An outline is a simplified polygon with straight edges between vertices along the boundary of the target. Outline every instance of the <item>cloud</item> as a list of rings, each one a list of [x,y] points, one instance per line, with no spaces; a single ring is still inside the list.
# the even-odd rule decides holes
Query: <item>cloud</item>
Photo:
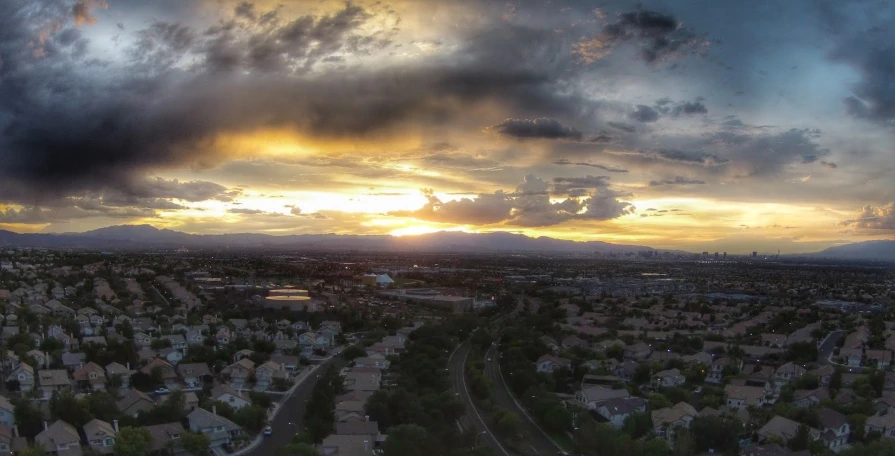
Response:
[[[659,118],[659,114],[656,110],[651,107],[644,105],[637,105],[635,112],[630,113],[628,117],[639,122],[656,122]]]
[[[560,159],[553,162],[552,163],[556,165],[570,165],[591,167],[603,170],[612,173],[628,173],[629,171],[625,169],[599,164],[590,163],[584,162],[572,162],[566,159]]]
[[[684,102],[679,104],[674,107],[672,111],[675,116],[684,115],[707,114],[708,110],[702,102],[697,100],[692,102]]]
[[[598,36],[582,40],[575,46],[574,51],[583,62],[590,63],[602,59],[609,55],[615,47],[627,42],[639,45],[641,58],[650,64],[696,52],[706,45],[706,41],[697,37],[692,31],[681,28],[678,20],[672,15],[645,10],[622,12],[617,16],[616,21],[606,24]]]
[[[293,215],[298,216],[302,215],[302,211],[299,207],[295,206],[292,206],[290,210],[290,213]]]
[[[684,178],[685,177],[677,176],[674,179],[657,181],[658,180],[653,180],[649,182],[649,186],[654,187],[661,186],[684,185],[703,185],[707,182],[701,180]]]
[[[180,167],[203,169],[216,166],[232,152],[217,142],[223,134],[247,135],[261,129],[287,129],[316,140],[379,138],[404,134],[415,127],[441,126],[466,117],[474,106],[487,106],[517,113],[522,121],[507,120],[498,127],[505,135],[581,140],[581,133],[550,119],[591,113],[596,107],[575,90],[559,90],[560,83],[569,77],[571,55],[558,53],[564,39],[552,30],[507,23],[489,24],[469,29],[451,49],[451,59],[433,59],[414,65],[370,65],[339,72],[313,71],[318,60],[333,54],[363,56],[387,45],[388,37],[364,27],[371,14],[360,6],[349,4],[329,14],[270,19],[270,11],[255,11],[254,23],[246,9],[237,7],[239,18],[226,18],[204,31],[183,23],[154,22],[134,33],[127,60],[114,62],[114,71],[100,71],[59,53],[35,60],[28,45],[34,35],[32,21],[21,20],[25,5],[0,19],[0,57],[4,71],[0,84],[0,148],[6,154],[0,165],[0,180],[13,180],[36,192],[75,192],[126,183],[150,173]],[[525,43],[526,52],[518,50],[519,43]],[[248,156],[255,151],[239,150]]]
[[[876,207],[869,205],[864,206],[856,219],[848,220],[841,223],[844,225],[856,228],[874,230],[895,230],[895,202]]]
[[[265,214],[266,212],[261,210],[244,208],[231,208],[226,211],[229,213],[235,214],[250,215]]]
[[[97,20],[96,17],[91,14],[91,9],[100,8],[107,9],[108,5],[106,1],[102,0],[78,0],[72,7],[72,15],[76,25],[89,24],[95,24]]]
[[[583,133],[571,127],[565,126],[557,120],[552,118],[537,118],[535,119],[507,119],[502,122],[486,129],[507,136],[520,139],[548,139],[581,140]]]
[[[710,167],[729,163],[729,159],[724,158],[714,153],[698,151],[686,151],[675,149],[658,149],[657,151],[644,152],[645,155],[667,161],[688,164],[692,164]]]
[[[547,181],[532,175],[526,175],[523,182],[518,185],[515,192],[507,193],[501,190],[489,194],[483,193],[474,198],[465,198],[453,201],[443,202],[430,190],[423,190],[429,202],[417,211],[401,211],[389,212],[391,216],[410,217],[431,222],[476,225],[488,225],[502,223],[508,225],[533,227],[557,225],[570,220],[608,220],[633,212],[631,204],[617,199],[626,195],[610,189],[602,177],[588,176],[584,178],[554,178],[554,192],[565,194],[590,187],[587,192],[556,202],[550,201],[551,186]]]
[[[833,162],[823,161],[821,161],[821,164],[826,167],[831,169],[835,169],[838,168],[838,164]]]
[[[893,35],[887,32],[888,27],[873,27],[867,30],[862,30],[854,37],[844,40],[830,55],[831,59],[851,65],[860,75],[861,79],[852,86],[852,93],[843,100],[848,113],[857,118],[881,123],[890,126],[895,126],[895,85],[890,81],[895,80],[895,66],[892,62],[892,56],[895,51],[895,46],[892,45]]]

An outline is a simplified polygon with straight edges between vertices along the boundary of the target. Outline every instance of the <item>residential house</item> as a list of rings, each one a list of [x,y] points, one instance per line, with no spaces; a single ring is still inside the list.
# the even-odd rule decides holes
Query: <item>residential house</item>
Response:
[[[83,429],[87,445],[96,452],[102,454],[110,454],[114,453],[116,441],[116,436],[118,432],[117,426],[117,421],[113,424],[98,419],[94,419],[84,424]]]
[[[634,376],[636,372],[640,365],[636,361],[630,360],[626,360],[614,367],[613,374],[625,382],[629,382],[633,381]]]
[[[882,436],[889,437],[895,437],[895,411],[889,409],[883,414],[879,414],[868,417],[865,422],[865,433],[869,433],[875,431],[879,432]]]
[[[154,401],[146,394],[138,390],[128,389],[121,392],[121,399],[118,400],[117,406],[120,412],[125,415],[136,417],[139,413],[148,411],[154,408]]]
[[[557,369],[569,369],[571,366],[571,360],[568,359],[547,354],[540,357],[536,363],[536,368],[538,372],[552,373]]]
[[[671,442],[675,440],[677,429],[682,428],[689,428],[692,421],[699,415],[693,406],[685,402],[679,402],[673,406],[653,411],[651,415],[654,433],[658,437],[663,438]]]
[[[776,369],[774,375],[774,379],[778,384],[783,383],[788,383],[799,378],[808,371],[801,365],[791,362],[787,362]]]
[[[334,435],[355,435],[368,437],[371,443],[379,443],[385,440],[385,436],[380,433],[378,427],[378,422],[374,421],[357,421],[353,422],[336,422]]]
[[[631,396],[626,389],[613,389],[601,386],[591,386],[580,390],[575,395],[575,401],[581,406],[590,410],[596,410],[603,403],[612,399],[625,398]]]
[[[686,378],[681,373],[679,369],[675,368],[673,369],[661,371],[653,375],[652,380],[653,384],[657,387],[674,387],[682,385],[686,382]]]
[[[0,424],[11,428],[15,426],[15,408],[5,396],[0,395]]]
[[[101,391],[106,389],[107,380],[104,369],[94,362],[89,362],[74,372],[72,376],[77,383],[79,387],[86,388],[95,391]]]
[[[247,358],[243,358],[225,368],[221,372],[222,375],[229,380],[231,387],[239,389],[244,387],[248,383],[254,372],[255,363],[251,360]]]
[[[725,390],[727,400],[726,404],[729,408],[736,409],[743,409],[750,406],[759,407],[765,405],[767,393],[765,389],[761,387],[751,386],[726,385]]]
[[[808,374],[815,376],[818,380],[819,385],[824,386],[829,386],[832,375],[836,372],[833,366],[827,364],[823,366],[819,367],[808,372]]]
[[[714,360],[712,355],[708,353],[703,352],[699,352],[693,355],[686,355],[681,357],[681,359],[684,363],[688,365],[697,364],[702,364],[706,366],[710,366]]]
[[[178,377],[174,367],[166,361],[160,358],[155,358],[140,370],[142,373],[152,376],[154,371],[160,372],[163,381],[166,387],[171,388],[176,386],[177,380]]]
[[[706,383],[717,384],[721,384],[723,380],[725,368],[732,369],[738,372],[743,366],[742,361],[737,361],[728,357],[723,357],[713,361],[706,376],[705,381]]]
[[[794,393],[794,399],[792,403],[793,406],[801,408],[805,408],[814,406],[818,404],[822,401],[830,398],[829,391],[826,387],[820,387],[813,390],[796,390]]]
[[[80,436],[76,428],[70,424],[61,420],[57,420],[35,436],[35,443],[48,452],[60,456],[80,456],[82,452],[80,446]]]
[[[184,357],[184,352],[180,350],[171,347],[162,348],[158,353],[159,356],[164,359],[170,364],[176,366]]]
[[[839,357],[850,367],[860,367],[862,363],[863,359],[863,348],[841,348]]]
[[[596,407],[596,412],[607,420],[611,425],[617,429],[621,429],[624,425],[626,419],[634,413],[642,413],[646,411],[648,403],[644,399],[637,397],[619,397],[604,401]]]
[[[560,347],[556,340],[548,336],[544,335],[538,339],[549,349],[554,352],[558,352]]]
[[[624,357],[627,359],[637,360],[638,361],[646,359],[652,352],[652,348],[644,342],[640,342],[635,344],[631,345],[625,347]]]
[[[179,456],[185,454],[180,440],[182,435],[186,432],[181,423],[177,422],[148,426],[143,427],[150,433],[150,441],[148,451],[149,455],[170,455]]]
[[[787,336],[783,334],[763,333],[761,336],[761,342],[763,346],[775,348],[785,348],[787,344]]]
[[[33,368],[26,363],[22,363],[12,371],[12,372],[6,379],[7,382],[17,381],[19,384],[19,389],[23,392],[29,392],[33,390],[35,386],[35,377]]]
[[[376,391],[380,389],[381,376],[373,372],[359,371],[349,372],[345,377],[343,385],[343,389],[347,391]],[[362,369],[371,369],[369,368],[359,368]]]
[[[824,407],[817,412],[821,423],[820,434],[819,438],[824,442],[826,447],[835,452],[847,445],[850,435],[850,427],[847,417],[840,412]]]
[[[159,338],[167,340],[171,343],[171,348],[178,350],[185,354],[188,346],[186,338],[180,334],[172,334],[170,335],[164,335]]]
[[[230,420],[201,408],[196,408],[187,415],[187,420],[189,424],[189,429],[194,432],[200,432],[210,437],[210,448],[218,448],[230,443],[231,439],[238,436],[242,433],[242,429]]]
[[[866,350],[864,360],[868,364],[880,369],[887,369],[892,363],[892,352],[887,349],[885,350]]]
[[[137,347],[138,350],[142,349],[146,349],[150,347],[152,343],[152,338],[147,334],[143,332],[135,332],[133,335],[133,339],[134,343]]]
[[[292,373],[298,371],[300,365],[299,356],[275,354],[271,356],[271,361],[280,364],[285,371]]]
[[[759,442],[763,442],[769,438],[775,436],[787,442],[796,436],[801,425],[799,422],[777,415],[776,415],[761,428],[757,431]],[[811,434],[817,436],[817,431],[812,429]]]
[[[385,370],[389,369],[390,365],[390,361],[384,356],[380,354],[375,354],[374,356],[370,356],[366,357],[356,358],[353,360],[356,367],[372,367]]]
[[[322,456],[372,456],[375,442],[371,442],[369,436],[361,435],[348,435],[332,434],[325,438],[321,443],[317,445],[317,451]]]
[[[196,330],[190,330],[186,332],[185,339],[188,345],[201,345],[204,341],[205,338],[201,332]]]
[[[176,370],[182,381],[188,386],[192,388],[201,386],[204,382],[212,376],[210,369],[206,363],[189,363],[178,365]]]
[[[219,385],[211,390],[210,398],[219,401],[223,402],[231,406],[235,411],[251,405],[251,401],[248,397],[244,397],[241,391],[236,390],[227,385]]]
[[[263,391],[269,388],[272,384],[275,378],[288,378],[288,375],[279,363],[268,361],[255,368],[255,389]]]
[[[19,437],[15,435],[16,433],[13,428],[0,425],[0,454],[4,455],[17,454],[28,446],[27,437]]]
[[[61,358],[63,367],[64,367],[70,371],[73,371],[81,367],[86,361],[86,354],[79,352],[77,353],[62,353]]]
[[[108,378],[116,377],[120,379],[120,386],[126,388],[130,386],[130,379],[135,371],[131,370],[129,363],[127,367],[115,362],[113,362],[104,367]]]
[[[48,369],[44,370],[38,370],[37,376],[38,380],[38,385],[42,392],[45,399],[49,399],[54,392],[58,392],[71,390],[72,384],[67,370],[61,369]]]
[[[562,347],[567,350],[575,347],[582,348],[588,348],[588,342],[576,336],[572,335],[565,337],[562,341]]]

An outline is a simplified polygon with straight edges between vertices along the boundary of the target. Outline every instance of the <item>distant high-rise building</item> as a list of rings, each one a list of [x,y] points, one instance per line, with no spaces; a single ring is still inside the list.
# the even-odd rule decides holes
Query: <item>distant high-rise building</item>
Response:
[[[757,258],[757,252],[755,251],[752,252],[752,257],[755,258]]]
[[[725,252],[723,252],[723,258],[725,261],[727,257],[727,253]]]
[[[708,257],[708,253],[709,252],[705,251],[702,254],[703,259]]]
[[[719,258],[719,254],[720,253],[716,252],[714,254],[714,260],[716,260],[716,262]]]

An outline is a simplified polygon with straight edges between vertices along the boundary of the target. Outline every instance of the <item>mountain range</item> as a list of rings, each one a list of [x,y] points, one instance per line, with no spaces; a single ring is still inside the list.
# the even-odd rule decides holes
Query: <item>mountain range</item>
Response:
[[[121,225],[108,227],[82,233],[27,233],[23,234],[0,230],[0,245],[57,248],[122,249],[169,248],[291,249],[313,251],[337,251],[454,252],[532,252],[621,254],[621,253],[659,250],[648,246],[613,244],[600,241],[575,241],[541,237],[534,238],[520,234],[501,232],[488,233],[440,232],[412,236],[311,234],[278,236],[252,233],[209,235],[190,234],[167,229],[158,229],[150,225]],[[853,260],[872,260],[895,261],[895,241],[883,240],[862,242],[832,247],[817,253],[799,256],[822,258],[837,258]],[[680,254],[685,252],[662,250]]]

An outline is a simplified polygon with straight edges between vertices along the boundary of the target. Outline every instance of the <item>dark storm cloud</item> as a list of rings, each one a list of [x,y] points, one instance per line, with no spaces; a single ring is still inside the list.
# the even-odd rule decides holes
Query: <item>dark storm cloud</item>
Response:
[[[619,14],[614,22],[606,24],[599,35],[591,39],[580,42],[575,51],[588,63],[605,57],[618,45],[628,42],[633,43],[640,47],[641,58],[650,65],[677,56],[695,52],[706,43],[690,30],[681,27],[679,22],[673,15],[645,10],[626,12]]]
[[[634,133],[636,132],[636,128],[632,126],[625,124],[614,122],[608,122],[607,125],[613,128],[629,133]]]
[[[185,165],[201,169],[219,161],[211,141],[220,133],[250,133],[259,128],[291,128],[309,136],[322,138],[385,135],[407,124],[443,124],[461,114],[472,103],[494,103],[526,117],[592,115],[595,108],[573,91],[556,89],[572,63],[570,55],[561,53],[563,38],[552,31],[511,24],[492,25],[471,31],[450,62],[439,60],[413,67],[360,69],[350,72],[296,75],[294,68],[306,68],[329,53],[360,52],[378,45],[380,37],[367,35],[359,29],[368,14],[352,4],[330,15],[272,20],[261,26],[267,12],[257,12],[255,23],[228,21],[201,33],[183,24],[156,22],[136,33],[130,63],[106,73],[85,68],[64,55],[36,60],[28,46],[36,34],[29,24],[58,17],[50,13],[33,19],[34,10],[18,0],[0,0],[1,5],[26,13],[0,16],[0,147],[6,156],[0,165],[0,179],[13,180],[34,191],[63,192],[124,185],[147,171]],[[574,129],[552,131],[537,123],[529,133],[579,138]],[[261,52],[278,42],[290,42],[287,54]],[[197,62],[187,72],[172,65],[186,61]],[[507,132],[520,133],[519,125],[506,124]],[[282,69],[280,59],[287,59],[289,69]]]
[[[715,153],[707,152],[691,152],[675,149],[660,149],[653,152],[647,152],[646,155],[664,160],[688,164],[695,164],[705,166],[715,166],[728,163],[729,159],[721,157]]]
[[[649,182],[649,186],[653,187],[662,186],[692,185],[703,185],[707,182],[701,180],[684,178],[685,177],[677,176],[674,179],[662,180],[661,181],[653,180]]]
[[[644,105],[637,105],[636,110],[629,114],[629,118],[641,122],[656,122],[659,118],[659,114],[656,110],[651,107]]]
[[[571,127],[565,126],[557,120],[552,118],[538,118],[534,119],[507,119],[496,125],[489,127],[488,130],[496,132],[503,135],[520,139],[553,139],[580,140],[583,136],[582,132]]]
[[[838,164],[833,162],[823,161],[821,161],[821,164],[826,167],[831,169],[835,169],[838,168]]]
[[[693,102],[686,102],[676,105],[672,111],[676,115],[686,115],[703,114],[707,114],[708,110],[702,102],[697,100]]]
[[[883,123],[895,127],[895,86],[892,82],[895,78],[895,47],[892,43],[895,37],[889,27],[875,26],[861,32],[852,38],[844,41],[831,55],[831,59],[847,63],[857,70],[862,77],[852,88],[853,95],[846,97],[844,101],[847,111],[855,117]]]
[[[630,172],[626,169],[618,168],[604,165],[585,162],[573,162],[569,160],[565,159],[560,159],[553,162],[553,164],[560,165],[570,165],[591,167],[603,170],[608,172],[615,173],[625,173]]]

